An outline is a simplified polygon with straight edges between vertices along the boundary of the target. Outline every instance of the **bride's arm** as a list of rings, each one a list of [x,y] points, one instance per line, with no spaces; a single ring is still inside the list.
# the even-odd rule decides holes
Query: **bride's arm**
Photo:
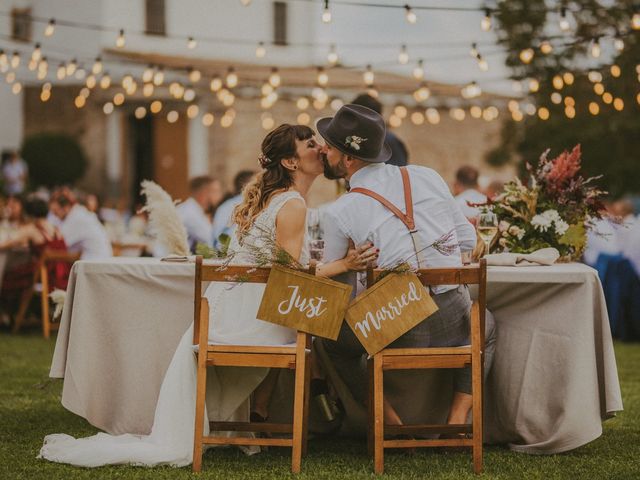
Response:
[[[306,207],[303,201],[287,201],[281,208],[276,217],[276,242],[294,258],[299,260],[305,236],[306,222]],[[376,262],[379,251],[371,244],[365,244],[356,248],[350,248],[345,258],[324,264],[319,264],[316,270],[316,275],[324,277],[332,277],[348,271],[361,271],[365,269],[369,261]]]

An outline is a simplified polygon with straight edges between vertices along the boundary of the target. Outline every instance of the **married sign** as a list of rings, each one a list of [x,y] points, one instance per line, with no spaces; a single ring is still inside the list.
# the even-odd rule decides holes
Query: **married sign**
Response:
[[[416,275],[412,273],[401,274],[390,274],[354,299],[346,314],[347,322],[369,355],[373,355],[388,345],[439,309]]]
[[[274,265],[271,270],[264,294],[257,315],[258,319],[334,340],[337,339],[344,316],[349,303],[352,286],[297,271]]]

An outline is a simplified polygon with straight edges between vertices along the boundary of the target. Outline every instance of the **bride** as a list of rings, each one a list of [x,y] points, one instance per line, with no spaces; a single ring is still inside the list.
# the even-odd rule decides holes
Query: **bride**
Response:
[[[238,225],[229,249],[233,254],[232,264],[253,264],[253,252],[265,247],[265,236],[272,239],[303,265],[309,262],[306,237],[306,209],[305,198],[313,182],[324,170],[324,147],[315,139],[313,130],[305,126],[282,124],[263,139],[259,160],[262,170],[243,191],[243,200],[234,213],[234,221]],[[131,434],[113,435],[102,433],[90,437],[77,439],[65,434],[46,435],[39,457],[52,461],[87,467],[116,464],[187,466],[192,463],[195,412],[196,372],[192,341],[193,329],[192,324],[182,337],[163,380],[157,404],[151,434],[143,436]],[[288,344],[295,342],[295,332],[290,329],[255,319],[265,286],[239,283],[232,288],[223,283],[212,283],[204,294],[209,300],[211,317],[216,320],[210,323],[209,338],[211,342],[227,344]],[[247,419],[250,394],[255,391],[252,418],[266,419],[268,402],[274,383],[273,375],[268,375],[268,368],[208,368],[206,407],[209,419],[242,421]],[[368,262],[377,259],[377,252],[371,244],[349,250],[344,259],[318,266],[316,274],[320,276],[334,276],[349,270],[363,270]],[[208,421],[205,421],[205,434],[208,434]]]

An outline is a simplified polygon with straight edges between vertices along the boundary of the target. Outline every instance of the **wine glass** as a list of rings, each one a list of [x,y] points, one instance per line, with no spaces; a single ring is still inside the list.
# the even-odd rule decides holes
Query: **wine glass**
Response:
[[[485,254],[488,254],[490,250],[490,246],[491,242],[497,233],[498,231],[498,220],[496,215],[491,211],[487,210],[479,214],[477,222],[477,229],[478,233],[485,245]]]

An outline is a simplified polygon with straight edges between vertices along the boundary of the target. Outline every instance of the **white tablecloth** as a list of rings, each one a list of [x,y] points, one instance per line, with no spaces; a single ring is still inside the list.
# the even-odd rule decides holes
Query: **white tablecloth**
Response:
[[[554,453],[578,447],[598,437],[602,431],[601,422],[622,408],[616,365],[602,289],[595,270],[580,264],[564,264],[548,267],[489,267],[488,305],[496,320],[498,335],[494,365],[487,384],[486,437],[489,442],[507,443],[513,449],[536,453]],[[152,259],[121,258],[102,261],[81,261],[74,265],[51,368],[50,377],[64,377],[62,405],[109,433],[149,433],[162,379],[179,340],[193,318],[194,264],[165,263]]]

